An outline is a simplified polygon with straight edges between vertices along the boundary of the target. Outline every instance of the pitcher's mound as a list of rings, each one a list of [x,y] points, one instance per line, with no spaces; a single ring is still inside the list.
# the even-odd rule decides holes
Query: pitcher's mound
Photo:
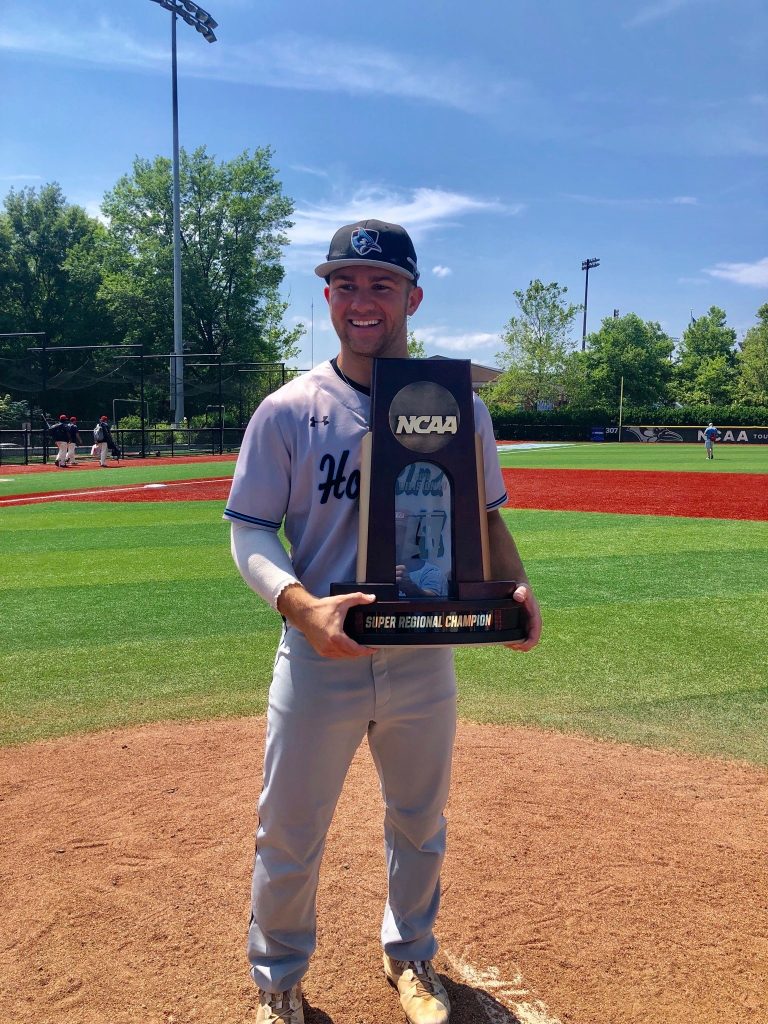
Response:
[[[461,724],[458,732],[437,962],[454,1004],[451,1024],[639,1024],[763,1024],[768,1017],[768,937],[766,929],[768,822],[767,775],[761,769],[528,730]],[[243,956],[256,803],[259,791],[264,720],[258,719],[150,726],[0,751],[2,926],[0,933],[0,1021],[24,1024],[241,1024],[254,1018],[256,1001]],[[305,983],[307,1024],[390,1024],[403,1020],[395,992],[383,982],[377,933],[385,896],[380,794],[368,750],[362,747],[354,761],[327,845],[319,896],[319,944]]]

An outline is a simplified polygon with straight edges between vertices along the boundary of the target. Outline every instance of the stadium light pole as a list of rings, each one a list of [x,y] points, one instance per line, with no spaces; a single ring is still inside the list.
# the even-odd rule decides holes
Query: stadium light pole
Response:
[[[173,291],[174,353],[170,362],[170,395],[174,413],[174,425],[179,426],[184,418],[184,366],[183,357],[180,222],[179,152],[176,23],[177,15],[195,29],[210,43],[216,42],[216,37],[213,31],[218,25],[211,15],[191,0],[151,0],[171,12],[172,85],[173,141]]]
[[[583,322],[582,343],[582,352],[585,348],[587,313],[588,283],[589,270],[600,266],[600,258],[592,258],[582,261],[581,269],[586,272],[585,277],[585,292]]]

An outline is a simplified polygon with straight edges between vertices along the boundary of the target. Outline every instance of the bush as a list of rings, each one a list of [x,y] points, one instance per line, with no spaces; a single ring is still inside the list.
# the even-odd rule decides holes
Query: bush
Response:
[[[10,393],[4,396],[0,395],[0,428],[5,429],[17,429],[21,427],[22,422],[29,421],[30,417],[29,412],[29,407],[27,402],[17,401],[12,400]]]
[[[742,405],[724,406],[687,406],[677,407],[665,406],[647,407],[625,405],[622,411],[622,422],[626,424],[647,425],[702,425],[711,421],[720,426],[768,426],[768,408]],[[506,406],[490,402],[488,406],[497,438],[523,425],[547,427],[580,428],[591,426],[618,426],[618,408],[595,407],[587,409],[562,408],[557,410],[539,411]]]
[[[696,405],[692,406],[654,408],[626,406],[623,412],[623,423],[658,425],[702,425],[711,421],[719,425],[746,426],[768,426],[768,408],[743,405],[719,406]],[[618,422],[616,416],[612,422]]]

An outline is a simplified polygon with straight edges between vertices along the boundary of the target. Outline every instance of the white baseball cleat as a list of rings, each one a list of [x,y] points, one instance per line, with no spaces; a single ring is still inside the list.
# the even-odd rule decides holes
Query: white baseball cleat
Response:
[[[446,991],[430,961],[402,961],[393,959],[385,953],[383,958],[385,974],[390,984],[398,990],[401,1005],[410,1024],[447,1024],[450,1013],[450,1002]]]
[[[255,1024],[304,1024],[301,983],[298,983],[289,990],[277,993],[272,993],[259,989],[259,1005],[256,1015]]]

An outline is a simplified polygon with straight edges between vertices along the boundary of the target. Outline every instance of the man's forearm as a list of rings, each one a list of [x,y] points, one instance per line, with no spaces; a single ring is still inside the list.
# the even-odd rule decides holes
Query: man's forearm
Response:
[[[513,538],[498,511],[488,512],[488,525],[491,571],[491,578],[501,580],[511,580],[521,583],[528,583],[528,578],[520,556]]]

